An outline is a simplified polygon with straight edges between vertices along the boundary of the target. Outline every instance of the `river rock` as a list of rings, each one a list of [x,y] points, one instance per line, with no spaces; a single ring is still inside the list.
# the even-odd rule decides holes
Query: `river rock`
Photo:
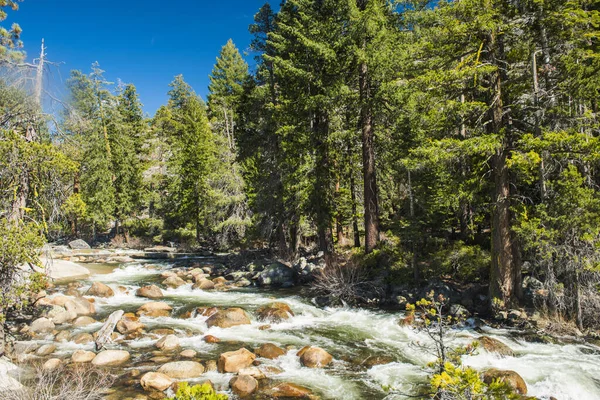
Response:
[[[260,307],[257,311],[257,316],[259,320],[264,321],[268,321],[277,323],[288,319],[294,315],[290,307],[285,303],[280,302],[276,302]]]
[[[116,327],[117,331],[122,334],[126,335],[138,331],[140,331],[145,328],[145,325],[139,321],[137,317],[132,315],[123,315],[123,317],[117,322]]]
[[[43,364],[42,369],[45,371],[52,371],[58,368],[62,365],[62,360],[57,358],[53,358],[49,359]]]
[[[241,398],[247,397],[248,396],[255,392],[258,386],[258,381],[249,375],[239,375],[230,379],[230,386],[234,394]]]
[[[205,335],[203,338],[203,340],[207,343],[219,343],[220,341],[220,339],[214,336],[210,335]]]
[[[57,314],[52,318],[52,322],[58,325],[64,324],[69,322],[72,321],[77,318],[77,314],[75,311],[71,310],[65,310]]]
[[[270,359],[274,359],[286,354],[286,351],[272,343],[266,343],[262,345],[261,344],[260,348],[256,349],[255,354],[259,357]]]
[[[313,399],[318,398],[308,389],[299,385],[291,383],[281,383],[269,389],[266,393],[270,398],[290,398]]]
[[[149,286],[145,286],[138,289],[135,294],[139,297],[143,297],[153,299],[159,299],[164,297],[162,290],[157,286],[155,285],[147,285]]]
[[[295,273],[294,269],[283,264],[278,262],[270,265],[266,267],[263,271],[258,274],[258,283],[262,286],[280,286],[289,287],[294,285],[295,281]]]
[[[480,336],[477,340],[481,346],[487,351],[491,353],[496,353],[503,357],[514,357],[515,355],[513,350],[499,340],[486,336]]]
[[[162,284],[171,288],[177,288],[186,284],[184,280],[177,276],[171,276],[163,281]]]
[[[75,312],[79,316],[88,316],[96,313],[94,304],[84,298],[73,298],[65,303],[65,307],[67,311],[71,311]]]
[[[175,332],[173,329],[169,328],[158,328],[150,331],[150,334],[160,337],[162,337],[168,335],[175,334]]]
[[[218,367],[217,362],[216,360],[207,360],[205,364],[205,371],[208,372],[214,371],[218,371]]]
[[[165,316],[169,316],[173,308],[166,303],[162,302],[150,302],[143,305],[137,310],[136,314],[139,316],[158,317]]]
[[[76,327],[83,327],[99,322],[94,319],[94,318],[87,316],[80,316],[82,317],[77,317],[73,322],[73,326]]]
[[[174,381],[168,376],[162,373],[156,372],[148,372],[141,377],[140,383],[142,387],[145,391],[163,391],[167,389],[172,385]]]
[[[507,370],[489,369],[483,373],[483,380],[487,385],[491,384],[494,380],[499,380],[505,383],[518,393],[523,395],[527,395],[527,386],[525,382],[521,376],[517,373],[515,371]]]
[[[158,348],[164,351],[171,351],[177,349],[180,345],[180,341],[178,337],[174,335],[170,334],[170,335],[165,336],[158,341],[155,345]]]
[[[42,357],[43,357],[47,356],[51,354],[56,350],[57,346],[53,344],[45,344],[36,350],[36,355]]]
[[[180,357],[185,358],[194,358],[197,356],[197,352],[195,350],[191,349],[186,349],[180,353]]]
[[[244,368],[238,371],[238,375],[247,375],[251,376],[255,379],[258,380],[265,379],[266,377],[263,371],[260,370],[260,369],[255,366],[249,366],[251,367]]]
[[[107,298],[112,297],[114,296],[114,292],[112,288],[111,288],[105,284],[100,282],[94,282],[90,288],[87,293],[90,296],[100,297]]]
[[[185,379],[196,378],[204,373],[204,367],[200,363],[193,361],[178,361],[174,362],[170,362],[165,364],[159,368],[158,372],[165,374],[171,378],[178,379]]]
[[[249,324],[251,323],[248,317],[243,309],[239,308],[227,308],[229,309],[220,310],[218,311],[207,319],[206,323],[209,328],[215,326],[222,328],[227,328],[235,326]]]
[[[223,373],[227,372],[231,372],[235,373],[242,369],[251,366],[257,356],[245,348],[241,348],[240,350],[228,352],[221,354],[218,360],[218,368],[219,372]]]
[[[215,284],[211,281],[207,279],[202,279],[195,283],[192,288],[194,289],[207,290],[211,290],[215,288]]]
[[[72,354],[71,358],[72,362],[77,363],[84,363],[91,362],[96,356],[97,355],[93,352],[84,350],[77,350]]]
[[[16,354],[28,354],[33,352],[37,350],[39,347],[37,343],[33,341],[18,341],[14,343],[13,348],[13,352]]]
[[[66,310],[63,306],[55,305],[50,304],[50,308],[48,309],[39,316],[44,317],[51,319],[52,320],[53,318]]]
[[[70,331],[66,330],[63,330],[58,332],[54,339],[57,342],[64,342],[69,340],[71,333],[70,335]]]
[[[85,344],[90,343],[94,341],[92,334],[86,332],[82,332],[73,336],[70,340],[77,344]]]
[[[130,358],[130,352],[123,350],[106,350],[97,354],[95,358],[92,360],[92,364],[96,366],[103,366],[101,367],[110,366],[118,366],[123,364],[127,362]]]
[[[47,333],[51,332],[55,329],[55,325],[50,319],[46,318],[42,317],[44,318],[39,318],[33,321],[30,326],[29,328],[30,332],[37,333]]]
[[[58,295],[51,299],[52,304],[55,305],[64,307],[67,302],[73,299],[73,297],[70,297],[62,295]]]
[[[333,358],[330,354],[321,348],[317,347],[306,346],[297,353],[300,358],[300,362],[305,366],[311,368],[319,368],[324,367],[331,363]]]
[[[226,284],[227,282],[227,281],[224,277],[220,276],[213,279],[212,278],[212,282],[216,285],[222,284]]]

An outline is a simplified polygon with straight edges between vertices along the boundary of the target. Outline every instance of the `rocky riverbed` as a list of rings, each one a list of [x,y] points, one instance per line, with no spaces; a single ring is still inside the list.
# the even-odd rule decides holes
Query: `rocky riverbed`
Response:
[[[427,335],[401,324],[404,313],[362,309],[318,307],[292,287],[305,268],[319,268],[318,264],[308,263],[300,270],[278,263],[253,263],[235,273],[210,257],[184,260],[138,261],[130,258],[119,264],[86,264],[91,277],[70,282],[62,281],[46,291],[37,303],[38,316],[32,322],[16,326],[13,332],[17,338],[12,351],[13,362],[23,368],[38,362],[50,370],[62,364],[87,363],[110,370],[119,376],[108,399],[162,399],[182,381],[193,383],[211,382],[216,389],[233,397],[256,398],[387,399],[404,399],[419,393],[426,383],[425,365],[434,357],[422,349],[428,342]],[[586,343],[556,344],[530,342],[516,331],[480,326],[453,331],[453,343],[464,345],[478,339],[482,345],[476,355],[465,357],[464,363],[493,376],[505,375],[522,392],[542,399],[589,400],[600,398],[600,348]],[[107,317],[122,310],[105,349],[98,351],[94,342]]]

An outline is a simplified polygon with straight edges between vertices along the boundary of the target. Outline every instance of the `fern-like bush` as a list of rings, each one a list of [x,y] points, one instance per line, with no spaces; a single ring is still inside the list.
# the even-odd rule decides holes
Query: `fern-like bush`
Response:
[[[223,394],[218,394],[209,383],[205,383],[201,385],[197,385],[191,386],[186,382],[182,382],[179,386],[178,390],[174,397],[169,398],[164,400],[228,400],[228,396]]]

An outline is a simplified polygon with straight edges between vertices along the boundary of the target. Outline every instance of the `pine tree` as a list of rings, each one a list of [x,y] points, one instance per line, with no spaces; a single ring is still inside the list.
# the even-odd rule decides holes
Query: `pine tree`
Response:
[[[208,104],[211,116],[212,125],[222,132],[227,140],[230,148],[234,149],[235,126],[236,128],[237,118],[235,112],[240,97],[242,93],[242,86],[248,75],[248,67],[231,39],[222,48],[216,62],[210,77]]]
[[[158,111],[154,121],[165,133],[170,145],[170,157],[168,161],[168,172],[171,178],[169,183],[167,221],[169,226],[173,228],[190,226],[193,230],[195,239],[200,243],[210,231],[207,221],[211,204],[209,194],[210,188],[209,179],[215,160],[215,144],[211,133],[204,103],[184,80],[180,74],[170,85],[168,105]]]
[[[236,159],[236,127],[239,123],[239,118],[237,114],[243,90],[242,84],[248,77],[248,67],[233,43],[230,39],[222,49],[210,77],[208,104],[216,153],[215,166],[209,179],[213,206],[213,211],[209,222],[216,237],[216,241],[220,247],[226,248],[234,242],[239,242],[244,236],[247,227],[250,223],[247,212],[247,202],[244,190],[245,185],[241,168]]]
[[[142,173],[144,169],[144,146],[146,138],[146,127],[142,111],[142,107],[139,101],[135,86],[128,84],[117,98],[118,103],[115,112],[116,124],[114,133],[111,137],[112,159],[112,170],[115,176],[113,184],[115,189],[115,216],[117,220],[116,233],[119,233],[118,221],[123,221],[139,212],[142,206],[143,194],[143,186]]]

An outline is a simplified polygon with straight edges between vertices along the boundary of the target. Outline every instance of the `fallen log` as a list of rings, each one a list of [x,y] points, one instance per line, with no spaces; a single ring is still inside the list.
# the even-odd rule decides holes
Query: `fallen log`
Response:
[[[102,349],[107,343],[111,341],[111,335],[114,330],[116,325],[124,314],[124,310],[117,310],[110,315],[102,327],[97,333],[97,337],[95,341],[96,349],[98,351]]]

